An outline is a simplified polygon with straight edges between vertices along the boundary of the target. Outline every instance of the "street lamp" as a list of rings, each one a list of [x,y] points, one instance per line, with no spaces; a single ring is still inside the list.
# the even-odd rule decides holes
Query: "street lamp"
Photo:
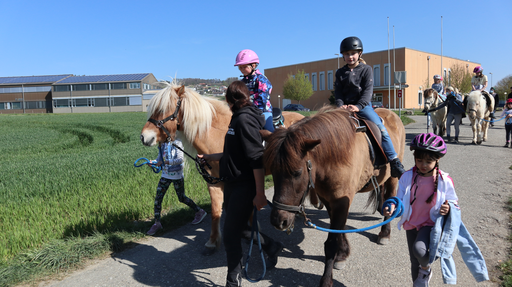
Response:
[[[279,109],[281,109],[280,104],[281,103],[280,100],[280,95],[278,95],[278,97]]]
[[[339,68],[339,58],[340,54],[336,53],[334,54],[337,55],[338,65],[338,70]]]
[[[491,76],[491,88],[492,86],[493,81],[492,78],[492,73],[491,72],[489,73]]]
[[[430,86],[429,82],[430,78],[430,63],[429,59],[430,61],[430,56],[427,56],[428,68],[427,82],[428,86]]]

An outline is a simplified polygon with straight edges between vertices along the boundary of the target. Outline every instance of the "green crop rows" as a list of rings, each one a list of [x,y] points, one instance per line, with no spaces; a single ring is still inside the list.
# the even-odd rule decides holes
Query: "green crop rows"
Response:
[[[84,236],[97,232],[107,232],[133,229],[134,223],[152,219],[155,190],[160,175],[153,173],[147,165],[136,169],[133,164],[136,159],[142,157],[155,159],[158,152],[156,148],[144,147],[139,140],[140,132],[146,121],[146,113],[108,113],[102,114],[48,114],[26,115],[0,115],[0,259],[7,259],[54,239],[66,238],[72,236]],[[186,194],[200,205],[206,207],[209,203],[209,195],[204,182],[195,170],[192,163],[186,173]],[[169,212],[181,210],[192,220],[193,211],[179,202],[171,187],[163,203],[163,210]],[[150,227],[148,222],[142,229]]]

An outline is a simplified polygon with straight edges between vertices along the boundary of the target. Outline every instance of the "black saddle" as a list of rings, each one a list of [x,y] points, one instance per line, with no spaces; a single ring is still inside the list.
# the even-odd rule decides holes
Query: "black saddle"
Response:
[[[281,109],[277,108],[274,107],[272,111],[273,117],[273,124],[275,129],[282,127],[284,127],[284,122],[285,120],[283,115]]]

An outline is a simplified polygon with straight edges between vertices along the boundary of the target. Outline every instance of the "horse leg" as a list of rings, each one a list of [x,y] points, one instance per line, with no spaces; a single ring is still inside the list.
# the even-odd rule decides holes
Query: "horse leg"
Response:
[[[476,118],[473,123],[472,121],[472,125],[473,137],[472,144],[476,144],[477,142],[477,133],[478,135],[477,128],[477,124],[476,120],[477,122]]]
[[[476,126],[477,132],[477,142],[476,142],[479,146],[482,142],[482,137],[481,133],[482,131],[482,127],[481,123],[478,122]]]
[[[333,286],[332,275],[333,269],[336,264],[339,267],[343,265],[350,253],[350,247],[345,234],[341,234],[329,233],[327,239],[324,244],[325,262],[324,273],[320,282],[320,286]],[[342,230],[344,229],[347,221],[350,204],[350,200],[348,197],[344,197],[325,207],[327,207],[331,223],[330,226],[331,229]]]
[[[390,177],[384,184],[383,186],[382,193],[383,198],[382,203],[389,198],[396,195],[396,189],[398,185],[398,180],[399,179]],[[389,223],[382,226],[380,231],[378,235],[377,243],[381,245],[386,245],[388,242],[389,244],[391,231],[390,223]],[[384,221],[390,218],[388,217],[384,217]],[[382,211],[382,206],[381,209]]]
[[[210,255],[214,253],[219,249],[221,242],[220,219],[222,214],[223,192],[223,187],[221,183],[216,185],[208,185],[208,189],[210,194],[211,200],[211,214],[212,220],[211,231],[209,239],[205,246],[203,253],[203,255]]]
[[[483,141],[487,141],[487,133],[489,125],[489,121],[488,123],[487,121],[482,124],[483,136]],[[489,118],[485,119],[488,120],[492,120]]]

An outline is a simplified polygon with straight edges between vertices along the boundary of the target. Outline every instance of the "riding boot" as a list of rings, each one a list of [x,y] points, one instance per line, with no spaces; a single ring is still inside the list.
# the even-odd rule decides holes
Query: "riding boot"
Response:
[[[458,144],[459,143],[458,138],[458,136],[455,136],[454,141],[453,143]]]
[[[400,161],[400,159],[399,158],[395,158],[388,163],[390,163],[391,171],[391,176],[396,178],[400,178],[403,173],[405,173],[405,171],[404,167]]]
[[[450,135],[447,135],[447,139],[446,142],[451,142],[451,138]]]

